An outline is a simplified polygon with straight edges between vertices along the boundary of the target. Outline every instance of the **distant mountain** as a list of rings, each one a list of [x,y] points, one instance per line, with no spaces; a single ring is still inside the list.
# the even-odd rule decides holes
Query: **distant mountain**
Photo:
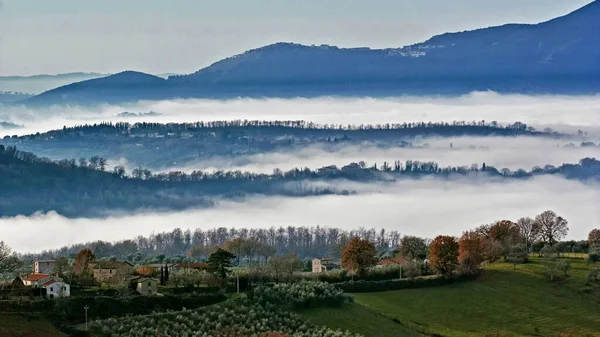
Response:
[[[381,49],[357,48],[348,49],[331,46],[307,46],[290,43],[278,43],[249,51],[217,62],[190,75],[172,76],[161,82],[159,78],[139,73],[121,74],[58,88],[33,98],[31,102],[46,103],[69,102],[85,103],[89,102],[190,97],[278,96],[351,95],[444,94],[459,94],[477,90],[493,90],[501,92],[534,93],[600,93],[600,0],[565,16],[535,25],[513,24],[470,31],[438,35],[422,43],[400,48]]]
[[[43,74],[28,76],[0,76],[0,91],[9,92],[18,92],[30,94],[38,94],[51,89],[71,83],[108,76],[108,74],[90,73],[85,73],[80,72],[76,73],[70,73],[51,75],[47,74]]]

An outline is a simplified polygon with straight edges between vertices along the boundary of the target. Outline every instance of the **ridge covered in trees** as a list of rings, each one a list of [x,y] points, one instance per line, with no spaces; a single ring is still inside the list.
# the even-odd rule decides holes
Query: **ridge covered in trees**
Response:
[[[317,145],[332,152],[342,146],[350,145],[361,146],[376,146],[382,148],[401,147],[405,148],[426,147],[425,137],[495,136],[502,137],[513,137],[517,136],[565,138],[570,136],[547,129],[539,131],[521,122],[504,125],[494,122],[483,121],[425,122],[348,125],[332,124],[321,124],[304,121],[259,121],[236,120],[232,121],[214,121],[187,123],[113,123],[109,122],[68,127],[43,133],[20,136],[4,136],[3,144],[17,146],[21,149],[56,159],[60,157],[90,157],[96,155],[115,160],[125,158],[132,164],[157,169],[190,163],[218,156],[232,157],[236,156],[300,150],[312,145]],[[583,140],[584,133],[580,132],[574,139]]]
[[[576,164],[564,164],[558,167],[553,166],[535,167],[529,171],[523,170],[497,169],[486,164],[457,167],[442,167],[433,162],[409,161],[368,165],[364,162],[352,163],[343,167],[329,166],[313,170],[306,168],[298,168],[284,172],[275,168],[272,174],[261,174],[237,171],[217,171],[211,172],[195,171],[189,174],[181,171],[153,174],[150,170],[138,168],[128,174],[122,165],[109,170],[105,159],[96,156],[89,159],[64,159],[55,161],[38,157],[32,153],[19,151],[14,147],[0,145],[0,204],[0,216],[27,215],[37,212],[55,211],[66,216],[102,216],[105,212],[113,210],[133,210],[147,208],[159,210],[173,210],[214,205],[214,198],[237,198],[253,194],[295,196],[331,194],[352,194],[348,190],[317,186],[310,182],[339,180],[348,180],[362,182],[391,181],[398,179],[431,176],[448,179],[458,176],[474,175],[487,178],[524,179],[541,175],[557,175],[568,179],[593,180],[600,179],[600,161],[593,158],[585,158]]]

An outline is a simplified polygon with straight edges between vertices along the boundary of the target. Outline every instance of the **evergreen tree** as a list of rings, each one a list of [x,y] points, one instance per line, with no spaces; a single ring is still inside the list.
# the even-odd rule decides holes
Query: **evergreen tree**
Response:
[[[164,275],[164,281],[163,279],[164,284],[167,284],[169,280],[169,270],[167,265],[165,262]]]
[[[165,279],[164,275],[165,276],[163,267],[161,265],[160,274],[160,283],[163,287],[165,284]]]
[[[209,256],[207,263],[207,270],[212,273],[216,276],[221,279],[225,279],[230,270],[232,266],[232,259],[236,258],[236,256],[229,252],[221,248],[217,248],[217,250]]]

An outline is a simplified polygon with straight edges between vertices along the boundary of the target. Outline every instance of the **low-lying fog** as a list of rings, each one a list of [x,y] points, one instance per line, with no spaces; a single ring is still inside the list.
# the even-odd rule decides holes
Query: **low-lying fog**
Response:
[[[511,123],[515,121],[521,121],[541,128],[549,126],[557,130],[575,132],[581,128],[591,132],[600,132],[600,95],[592,96],[540,96],[502,95],[492,92],[476,92],[460,97],[407,97],[380,99],[368,98],[260,99],[210,100],[182,100],[142,102],[118,106],[114,105],[107,105],[95,108],[86,108],[66,106],[55,106],[39,109],[33,109],[20,106],[0,106],[0,120],[26,126],[20,129],[0,129],[0,136],[16,134],[20,135],[46,131],[63,127],[103,121],[191,122],[196,121],[244,119],[275,120],[306,120],[320,123],[353,124],[430,121],[474,120],[497,121],[501,123]],[[125,111],[136,113],[156,112],[158,115],[135,117],[116,116]]]
[[[255,154],[234,157],[226,156],[200,160],[182,165],[174,164],[162,166],[160,171],[171,171],[178,170],[189,172],[196,170],[210,171],[215,170],[237,170],[271,174],[275,167],[285,171],[295,168],[307,167],[314,169],[330,165],[344,166],[352,162],[364,161],[369,165],[382,165],[385,160],[391,165],[396,160],[404,161],[408,160],[431,161],[436,162],[441,166],[469,166],[474,163],[480,166],[484,163],[497,168],[522,169],[529,170],[535,166],[553,165],[557,166],[567,163],[577,163],[581,159],[587,157],[600,158],[600,146],[594,147],[567,146],[570,141],[531,137],[458,137],[454,138],[432,138],[413,141],[413,148],[380,148],[373,146],[342,146],[330,149],[320,145],[314,145],[298,151]],[[128,164],[129,169],[133,169],[136,165],[123,160],[118,162]]]
[[[463,230],[502,219],[514,220],[522,216],[534,216],[550,208],[568,220],[570,229],[568,239],[585,239],[589,231],[600,223],[600,190],[598,186],[554,177],[541,177],[530,180],[505,182],[497,181],[456,180],[452,181],[431,179],[405,180],[390,184],[368,184],[344,183],[345,188],[349,187],[360,193],[350,196],[330,196],[303,198],[261,197],[257,196],[248,198],[245,202],[221,202],[217,207],[210,209],[161,214],[149,212],[125,215],[115,215],[106,219],[67,219],[54,213],[29,217],[20,217],[0,219],[1,239],[19,252],[38,252],[44,249],[52,249],[75,243],[97,240],[121,240],[179,227],[183,229],[212,228],[217,226],[259,228],[263,227],[297,225],[317,225],[349,229],[363,227],[395,229],[404,234],[433,237],[439,234],[460,235]]]

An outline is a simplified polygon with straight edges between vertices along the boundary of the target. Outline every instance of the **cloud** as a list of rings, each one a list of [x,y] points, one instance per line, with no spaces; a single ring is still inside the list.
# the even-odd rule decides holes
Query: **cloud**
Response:
[[[154,213],[150,212],[126,215],[117,215],[104,219],[67,219],[54,213],[27,217],[23,216],[1,219],[2,240],[19,252],[37,252],[70,244],[95,240],[121,240],[179,227],[184,229],[211,228],[218,226],[257,228],[294,225],[315,225],[354,229],[361,226],[399,230],[402,234],[433,237],[439,234],[460,235],[462,231],[501,219],[515,220],[522,216],[534,216],[550,208],[569,220],[570,231],[568,239],[585,239],[588,232],[600,223],[600,210],[597,206],[600,199],[600,188],[596,185],[570,181],[555,177],[541,177],[530,180],[505,182],[501,181],[459,180],[452,181],[432,179],[402,180],[392,184],[380,184],[336,183],[336,186],[357,190],[359,194],[351,196],[329,196],[298,198],[266,197],[252,197],[243,202],[221,202],[216,208],[169,213]]]
[[[0,130],[0,136],[16,133],[21,135],[87,123],[106,121],[119,121],[134,122],[131,118],[116,116],[123,111],[138,112],[157,111],[162,116],[146,117],[142,121],[163,122],[188,122],[218,120],[251,119],[268,120],[304,120],[322,123],[350,123],[357,124],[430,121],[476,120],[497,121],[503,123],[511,123],[518,120],[537,127],[551,126],[559,130],[577,131],[581,129],[600,134],[600,95],[592,96],[539,96],[503,95],[492,92],[477,92],[458,97],[403,97],[379,99],[373,98],[324,98],[204,100],[141,101],[135,104],[117,105],[106,105],[91,109],[71,106],[55,106],[39,109],[33,109],[20,106],[0,106],[0,119],[27,126],[19,130]]]

